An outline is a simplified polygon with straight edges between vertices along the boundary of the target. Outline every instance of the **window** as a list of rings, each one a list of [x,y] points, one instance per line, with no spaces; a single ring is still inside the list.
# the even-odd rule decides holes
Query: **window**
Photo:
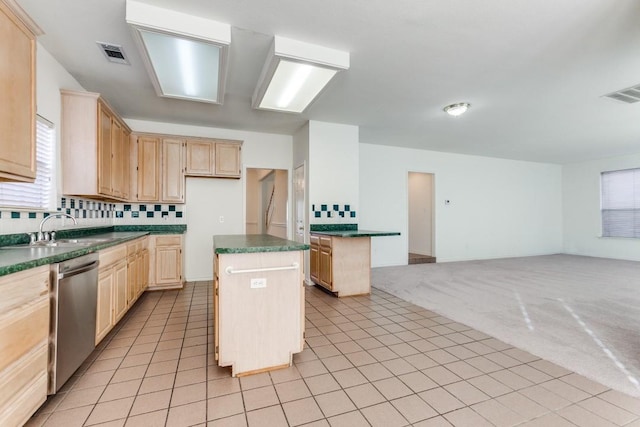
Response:
[[[640,238],[640,169],[629,169],[619,171],[603,172],[601,175],[601,187],[602,233],[604,237],[627,237]]]
[[[49,205],[53,167],[53,151],[55,136],[55,130],[53,124],[41,117],[37,115],[36,126],[36,178],[34,183],[0,183],[0,206],[22,208],[48,209]]]

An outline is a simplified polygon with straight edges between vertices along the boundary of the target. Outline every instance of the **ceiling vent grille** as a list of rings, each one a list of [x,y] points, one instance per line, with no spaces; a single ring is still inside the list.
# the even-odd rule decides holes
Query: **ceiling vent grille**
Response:
[[[113,44],[100,42],[96,42],[108,61],[115,63],[122,64],[131,65],[126,57],[123,49],[121,46]]]
[[[626,103],[633,103],[640,102],[640,85],[624,89],[604,95],[606,97],[619,101]]]

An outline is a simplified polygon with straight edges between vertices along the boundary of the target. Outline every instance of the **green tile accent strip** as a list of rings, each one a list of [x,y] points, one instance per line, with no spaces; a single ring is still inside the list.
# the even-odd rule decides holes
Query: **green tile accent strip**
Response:
[[[354,230],[358,230],[358,224],[310,224],[310,231],[314,232],[315,231],[337,231],[348,230],[352,231]]]
[[[230,254],[247,253],[270,252],[292,251],[309,250],[309,245],[268,235],[260,234],[246,235],[217,235],[213,237],[215,254]]]
[[[187,229],[187,224],[169,224],[167,225],[118,225],[114,226],[114,231],[143,231],[148,232],[151,234],[184,234]]]
[[[334,230],[332,231],[312,231],[312,233],[332,236],[339,237],[344,237],[348,238],[357,237],[370,237],[393,236],[397,236],[402,234],[399,232],[380,231],[366,230]]]

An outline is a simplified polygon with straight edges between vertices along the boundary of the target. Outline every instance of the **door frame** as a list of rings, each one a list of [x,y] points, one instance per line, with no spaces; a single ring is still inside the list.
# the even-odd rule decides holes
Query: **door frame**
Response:
[[[308,239],[307,226],[308,221],[307,216],[307,205],[306,200],[307,196],[306,187],[307,183],[306,170],[306,161],[293,169],[292,178],[292,199],[293,203],[292,228],[292,240],[298,241],[301,243],[307,243]],[[297,221],[299,213],[297,208],[298,204],[298,194],[296,190],[296,178],[299,170],[302,170],[303,187],[302,185],[302,223],[302,241],[300,242],[297,238],[298,234],[297,225]]]
[[[405,190],[407,195],[406,204],[407,209],[406,218],[406,228],[407,232],[406,249],[407,265],[408,263],[408,256],[410,247],[409,243],[410,225],[409,215],[410,213],[410,203],[409,180],[410,173],[428,174],[432,176],[431,189],[431,256],[436,258],[437,250],[436,228],[437,218],[437,213],[438,211],[436,202],[437,198],[436,196],[437,188],[436,181],[437,177],[435,172],[431,171],[417,170],[407,170],[405,177]]]

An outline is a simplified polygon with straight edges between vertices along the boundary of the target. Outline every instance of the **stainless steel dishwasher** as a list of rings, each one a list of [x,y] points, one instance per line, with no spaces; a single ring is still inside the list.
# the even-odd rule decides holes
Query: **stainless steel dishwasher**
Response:
[[[51,265],[51,321],[50,334],[49,385],[48,394],[55,394],[82,364],[95,348],[96,316],[98,273],[98,254],[94,253]]]

